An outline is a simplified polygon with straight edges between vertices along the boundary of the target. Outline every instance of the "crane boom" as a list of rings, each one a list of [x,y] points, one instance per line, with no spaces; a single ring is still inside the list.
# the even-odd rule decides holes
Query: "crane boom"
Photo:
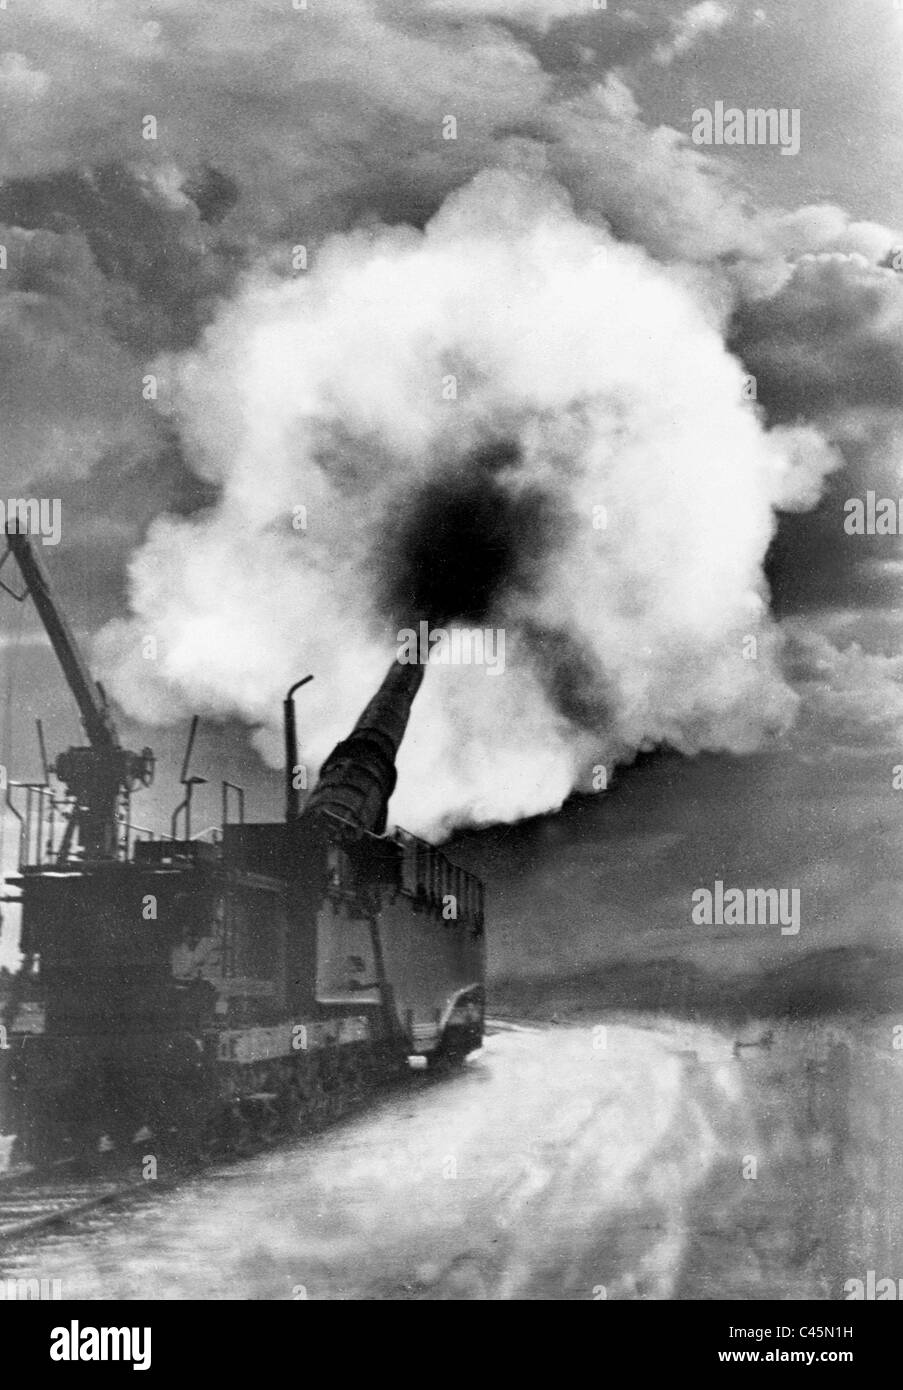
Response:
[[[96,748],[119,747],[119,738],[102,690],[94,681],[67,621],[56,601],[49,578],[26,533],[7,529],[7,540],[48,636],[79,710],[89,742]]]
[[[62,864],[70,860],[78,843],[84,855],[91,859],[120,859],[125,849],[120,832],[121,813],[132,791],[139,785],[149,785],[153,777],[154,755],[148,747],[137,753],[123,748],[102,687],[95,682],[66,619],[55,598],[50,580],[26,533],[20,530],[17,517],[5,525],[8,545],[17,562],[27,590],[33,600],[79,710],[90,746],[70,748],[59,755],[52,769],[72,799],[71,815],[57,857]]]

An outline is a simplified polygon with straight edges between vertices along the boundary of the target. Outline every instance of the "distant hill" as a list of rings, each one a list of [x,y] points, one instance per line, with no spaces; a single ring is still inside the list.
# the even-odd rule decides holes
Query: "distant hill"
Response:
[[[727,977],[675,958],[647,962],[623,961],[552,979],[508,977],[494,982],[490,992],[490,1012],[543,1019],[622,1010],[735,1023],[747,1019],[815,1017],[843,1013],[878,1016],[903,1006],[903,950],[843,946],[814,951],[783,966]]]

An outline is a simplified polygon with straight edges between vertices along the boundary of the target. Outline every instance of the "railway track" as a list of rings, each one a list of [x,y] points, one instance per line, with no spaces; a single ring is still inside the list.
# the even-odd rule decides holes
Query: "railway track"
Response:
[[[140,1164],[136,1156],[110,1155],[105,1164],[68,1157],[42,1166],[20,1165],[0,1174],[0,1248],[20,1238],[65,1224],[92,1210],[140,1195],[152,1195],[172,1187],[215,1166],[232,1164],[286,1143],[312,1137],[370,1110],[376,1101],[404,1089],[442,1081],[442,1073],[423,1078],[415,1072],[407,1072],[388,1084],[378,1086],[368,1093],[347,1094],[330,1110],[306,1115],[302,1127],[283,1128],[270,1132],[244,1132],[236,1143],[210,1154],[176,1157],[172,1151],[165,1156],[166,1173],[151,1180],[139,1175]]]
[[[26,1168],[12,1171],[0,1177],[0,1244],[33,1232],[65,1223],[81,1214],[115,1201],[130,1193],[147,1188],[143,1179],[127,1178],[112,1173],[102,1174],[74,1171],[70,1163],[61,1163],[43,1168]]]

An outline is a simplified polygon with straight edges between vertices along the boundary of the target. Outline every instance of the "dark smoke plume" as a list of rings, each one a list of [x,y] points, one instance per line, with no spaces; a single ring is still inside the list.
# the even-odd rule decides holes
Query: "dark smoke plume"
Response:
[[[504,440],[481,446],[458,466],[431,478],[404,504],[378,548],[381,608],[400,626],[423,620],[438,622],[484,623],[498,614],[500,600],[514,592],[531,593],[539,582],[543,556],[557,545],[561,524],[555,501],[534,486],[517,487],[521,453],[517,442]]]

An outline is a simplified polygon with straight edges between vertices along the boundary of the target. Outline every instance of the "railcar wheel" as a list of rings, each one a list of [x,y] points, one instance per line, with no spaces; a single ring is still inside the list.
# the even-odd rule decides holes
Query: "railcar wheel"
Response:
[[[319,1098],[316,1116],[318,1123],[330,1123],[341,1114],[343,1107],[342,1064],[338,1054],[330,1050],[321,1054],[319,1070]]]
[[[17,1146],[20,1154],[28,1162],[39,1166],[59,1158],[65,1149],[65,1137],[62,1127],[50,1116],[42,1115],[32,1119],[17,1140]]]
[[[256,1147],[256,1137],[254,1125],[244,1106],[238,1105],[230,1118],[229,1148],[232,1152],[241,1157],[253,1155]]]
[[[303,1070],[293,1078],[291,1085],[290,1114],[290,1129],[296,1133],[303,1133],[313,1126],[321,1101],[320,1071],[317,1057],[311,1057]]]
[[[211,1162],[224,1151],[226,1147],[222,1114],[219,1107],[199,1107],[195,1113],[185,1116],[173,1136],[176,1155],[182,1161],[204,1165]]]
[[[469,1055],[476,1049],[469,1040],[462,1037],[446,1035],[435,1050],[426,1056],[427,1071],[433,1074],[444,1074],[461,1069]]]

